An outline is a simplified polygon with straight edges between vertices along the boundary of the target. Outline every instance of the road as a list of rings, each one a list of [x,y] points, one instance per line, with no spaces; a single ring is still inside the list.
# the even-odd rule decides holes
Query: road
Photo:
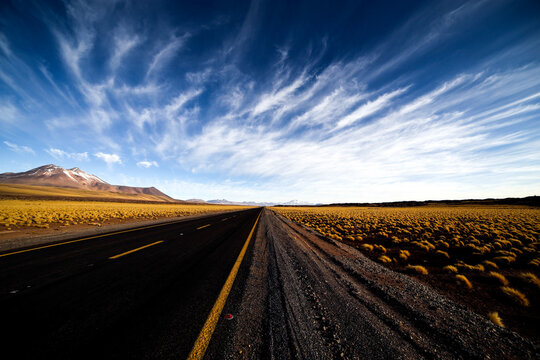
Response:
[[[0,307],[2,311],[2,353],[21,359],[52,358],[56,359],[141,358],[187,358],[261,210],[252,209],[119,233],[74,241],[50,247],[39,246],[20,252],[5,252],[0,254]],[[237,278],[238,284],[228,297],[234,303],[246,273],[241,266]],[[221,337],[217,333],[211,340],[219,345]]]
[[[365,257],[357,250],[333,240],[325,238],[266,209],[252,209],[91,238],[75,240],[71,243],[11,254],[0,253],[0,300],[3,328],[8,330],[2,341],[2,352],[15,354],[14,358],[94,359],[98,358],[167,359],[186,359],[203,339],[205,359],[540,359],[538,345],[492,323],[408,276],[391,271]],[[230,292],[223,297],[224,284],[230,284]],[[239,270],[233,283],[229,279],[235,268]]]

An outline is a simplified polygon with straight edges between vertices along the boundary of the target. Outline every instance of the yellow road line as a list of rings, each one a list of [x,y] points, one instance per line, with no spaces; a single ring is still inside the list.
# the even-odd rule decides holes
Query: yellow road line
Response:
[[[211,224],[206,224],[208,225],[204,225],[197,228],[197,230],[203,229],[203,228],[211,226]]]
[[[109,257],[109,259],[115,259],[132,253],[143,249],[157,244],[162,243],[165,241],[161,240],[156,242],[137,248],[132,250],[119,254]]]
[[[0,257],[3,257],[16,254],[38,250],[46,248],[54,247],[72,243],[80,242],[92,239],[98,238],[115,235],[123,233],[131,232],[145,229],[163,226],[179,223],[185,220],[179,220],[181,221],[169,222],[160,224],[144,226],[126,230],[109,233],[88,237],[80,239],[62,242],[57,243],[28,249],[11,252],[10,253],[0,254]]]
[[[260,217],[261,213],[260,212],[239,255],[210,313],[188,357],[188,360],[199,360],[203,358],[212,336],[216,326],[237,274],[242,261],[249,245],[251,239]]]

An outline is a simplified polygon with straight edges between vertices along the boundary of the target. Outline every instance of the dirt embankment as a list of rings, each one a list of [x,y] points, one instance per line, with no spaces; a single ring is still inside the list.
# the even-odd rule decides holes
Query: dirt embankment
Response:
[[[250,272],[236,319],[235,330],[231,335],[228,358],[255,359],[286,359],[290,358],[309,359],[414,359],[427,358],[528,359],[539,358],[540,354],[535,345],[511,331],[501,328],[408,276],[387,269],[365,257],[357,250],[347,245],[321,238],[308,230],[265,210],[261,219],[252,252]]]

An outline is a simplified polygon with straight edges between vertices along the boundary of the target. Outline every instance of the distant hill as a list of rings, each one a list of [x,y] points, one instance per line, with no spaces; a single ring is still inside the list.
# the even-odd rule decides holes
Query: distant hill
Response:
[[[324,205],[322,206],[334,206],[377,207],[408,207],[438,205],[447,205],[451,206],[464,205],[516,205],[540,207],[540,196],[527,196],[529,197],[517,198],[511,198],[495,199],[491,198],[487,199],[477,199],[455,200],[437,200],[415,201],[401,201],[393,202],[371,203],[336,203]]]
[[[187,201],[185,202],[192,203],[203,203],[201,204],[208,203],[204,200],[200,199],[188,199],[184,201]]]
[[[216,200],[208,200],[207,203],[215,204],[228,205],[256,206],[276,206],[280,205],[285,206],[307,206],[311,205],[315,206],[316,204],[298,201],[299,200],[293,200],[286,202],[281,203],[277,202],[263,202],[245,201],[241,202],[231,201],[224,199],[220,199]]]
[[[111,197],[108,193],[123,195],[131,195],[127,199],[135,199],[138,197],[144,200],[174,202],[178,201],[165,194],[154,187],[135,187],[119,185],[111,185],[93,174],[89,174],[78,168],[65,169],[59,166],[53,164],[49,164],[24,172],[15,173],[9,172],[0,174],[0,183],[33,186],[40,187],[49,187],[75,189],[95,191],[100,192],[107,197]],[[18,189],[22,191],[22,187],[12,187],[10,191],[14,191]],[[27,188],[24,192],[29,195],[32,191]],[[43,192],[43,189],[33,189],[39,193]],[[92,193],[84,192],[84,194],[94,197]],[[72,192],[65,196],[76,194]]]

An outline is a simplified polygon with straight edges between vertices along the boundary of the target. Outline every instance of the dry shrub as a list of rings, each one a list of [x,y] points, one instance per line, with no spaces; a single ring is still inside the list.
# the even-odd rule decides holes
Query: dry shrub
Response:
[[[498,269],[499,268],[497,264],[493,262],[488,260],[485,260],[481,262],[487,267],[490,267],[494,269]]]
[[[439,250],[438,249],[435,253],[438,255],[447,259],[451,259],[450,258],[449,254],[445,251]]]
[[[539,288],[540,288],[540,280],[535,274],[528,272],[530,273],[521,273],[520,276],[523,280],[527,281],[527,282],[532,284]]]
[[[537,258],[533,259],[533,260],[529,262],[529,266],[530,265],[537,267],[540,267],[540,258]]]
[[[521,292],[520,291],[510,287],[506,286],[501,286],[501,291],[514,301],[520,305],[528,307],[530,303],[526,296]]]
[[[455,277],[458,284],[461,284],[465,286],[469,289],[473,289],[471,288],[473,287],[470,281],[463,275],[459,274]]]
[[[428,270],[424,267],[420,265],[409,265],[405,268],[408,270],[415,273],[423,275],[427,275],[428,274]]]
[[[488,318],[495,324],[499,326],[504,328],[505,327],[498,313],[499,312],[491,312],[488,314]]]
[[[407,250],[400,250],[399,256],[402,260],[406,261],[410,255],[410,252]]]
[[[475,265],[471,265],[463,263],[458,263],[460,264],[456,264],[457,267],[471,271],[476,271],[483,272],[484,270],[484,266],[480,264]]]
[[[369,244],[365,243],[367,244],[362,244],[361,246],[364,250],[369,251],[373,251],[374,248],[372,244]]]
[[[498,256],[500,257],[496,257],[492,258],[493,263],[494,262],[503,264],[508,265],[514,262],[515,262],[516,258],[511,256]]]
[[[497,280],[499,282],[504,286],[508,286],[509,284],[509,282],[504,275],[501,274],[493,271],[492,271],[487,275],[490,277]]]
[[[457,273],[458,271],[457,267],[450,265],[448,265],[443,267],[443,270],[447,271],[451,273]]]

